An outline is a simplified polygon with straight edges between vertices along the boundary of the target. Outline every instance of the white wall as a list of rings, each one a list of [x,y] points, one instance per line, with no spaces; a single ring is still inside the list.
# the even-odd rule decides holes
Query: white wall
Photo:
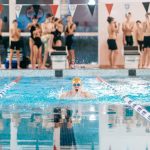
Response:
[[[134,21],[139,20],[143,21],[145,18],[145,16],[146,12],[142,3],[143,2],[127,2],[129,3],[121,2],[117,2],[114,0],[115,1],[113,4],[112,10],[110,16],[114,17],[116,20],[117,21],[121,23],[125,20],[125,13],[127,12],[131,12],[133,17],[133,19]],[[107,18],[109,15],[108,13],[105,4],[108,2],[101,2],[99,5],[101,12],[101,14],[99,14],[100,18],[100,26],[99,24],[100,32],[100,65],[109,65],[109,62],[107,56],[108,52],[107,41],[108,36],[107,29],[108,24],[107,22]],[[123,38],[123,34],[121,28],[120,30],[120,34],[118,35],[117,42],[120,52],[119,56],[118,54],[117,63],[119,65],[123,65],[124,63],[124,59],[121,54],[122,53],[123,55],[123,42],[122,44]],[[130,6],[130,7],[127,11],[125,8],[125,4],[129,4]],[[149,10],[150,12],[150,8],[149,6]]]

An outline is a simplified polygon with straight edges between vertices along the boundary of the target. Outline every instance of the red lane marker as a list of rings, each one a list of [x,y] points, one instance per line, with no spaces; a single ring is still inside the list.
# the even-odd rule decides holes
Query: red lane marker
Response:
[[[17,77],[14,81],[15,83],[16,81],[16,83],[20,81],[21,77],[20,75],[19,77]]]

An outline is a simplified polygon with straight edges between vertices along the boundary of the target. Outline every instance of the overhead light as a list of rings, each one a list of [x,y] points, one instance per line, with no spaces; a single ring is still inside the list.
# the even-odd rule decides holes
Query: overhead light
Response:
[[[93,106],[90,107],[90,112],[95,112],[95,107]]]
[[[89,0],[88,5],[95,5],[95,3],[96,5],[95,0]]]
[[[91,121],[95,121],[96,120],[96,116],[93,114],[89,116],[89,120]]]

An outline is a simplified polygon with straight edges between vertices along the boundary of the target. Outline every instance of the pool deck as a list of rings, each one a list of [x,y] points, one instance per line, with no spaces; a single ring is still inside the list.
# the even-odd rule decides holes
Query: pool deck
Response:
[[[30,69],[12,70],[2,70],[4,69],[0,70],[0,77],[19,77],[17,76],[26,77],[69,77],[78,76],[83,77],[81,76],[88,77],[98,76],[105,77],[120,77],[137,76],[149,76],[150,78],[150,69],[84,69],[62,70],[49,70],[51,69],[43,70],[34,70]]]

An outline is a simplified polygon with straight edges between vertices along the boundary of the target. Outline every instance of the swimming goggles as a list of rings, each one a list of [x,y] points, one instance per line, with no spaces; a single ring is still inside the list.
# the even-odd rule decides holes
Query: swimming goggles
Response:
[[[73,84],[74,87],[77,86],[79,87],[81,84],[77,83],[79,84]]]

